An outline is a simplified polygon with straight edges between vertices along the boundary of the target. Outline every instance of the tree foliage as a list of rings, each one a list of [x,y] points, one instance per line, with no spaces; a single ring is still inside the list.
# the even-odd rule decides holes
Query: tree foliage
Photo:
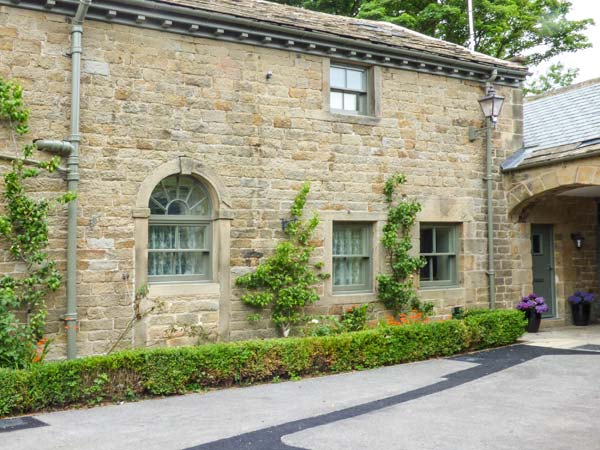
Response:
[[[571,2],[564,0],[475,0],[474,7],[475,45],[477,51],[499,58],[506,59],[519,55],[528,54],[530,63],[535,65],[562,53],[575,51],[592,46],[583,32],[594,20],[568,20],[566,16],[571,7]],[[466,0],[274,0],[278,2],[334,14],[390,22],[438,38],[461,45],[466,45],[469,37]]]
[[[378,275],[378,296],[387,308],[397,313],[413,309],[428,313],[432,310],[432,304],[423,304],[418,297],[413,282],[413,276],[426,262],[419,256],[411,256],[412,245],[410,232],[415,223],[417,214],[421,209],[420,203],[413,199],[409,200],[403,197],[397,199],[395,195],[397,186],[406,183],[406,177],[401,174],[395,174],[387,180],[384,187],[385,200],[388,205],[388,218],[383,230],[382,245],[386,249],[391,273]]]
[[[318,273],[323,264],[310,264],[310,258],[314,248],[309,241],[319,221],[317,214],[308,220],[302,220],[303,212],[311,185],[305,183],[296,197],[291,208],[292,221],[286,226],[285,230],[288,240],[282,242],[277,245],[273,255],[260,264],[254,272],[246,274],[236,279],[236,285],[246,288],[250,291],[241,297],[241,301],[254,308],[261,309],[271,307],[271,319],[280,329],[284,336],[288,336],[291,326],[302,321],[304,317],[302,311],[303,306],[317,302],[319,298],[314,286],[329,275]]]
[[[580,69],[574,68],[566,69],[562,63],[558,63],[550,66],[546,73],[533,80],[526,85],[523,90],[526,95],[537,95],[545,93],[554,89],[571,85],[578,75]]]
[[[56,157],[35,167],[26,167],[25,160],[29,159],[35,150],[35,145],[26,145],[21,149],[22,157],[14,160],[10,170],[3,175],[5,188],[4,195],[6,202],[5,214],[0,216],[0,236],[7,245],[9,257],[23,265],[25,270],[17,274],[4,274],[0,279],[0,366],[11,367],[25,367],[36,359],[36,348],[44,333],[46,314],[45,299],[48,293],[57,290],[62,281],[54,263],[45,250],[48,244],[48,225],[47,218],[52,202],[47,199],[36,199],[28,195],[25,188],[26,181],[39,175],[41,169],[51,173],[58,168],[60,160]],[[28,131],[29,110],[24,107],[22,88],[14,82],[5,80],[0,77],[0,120],[6,127],[13,141],[16,142],[15,136],[24,136]],[[65,204],[75,197],[70,193],[58,197],[54,200]]]

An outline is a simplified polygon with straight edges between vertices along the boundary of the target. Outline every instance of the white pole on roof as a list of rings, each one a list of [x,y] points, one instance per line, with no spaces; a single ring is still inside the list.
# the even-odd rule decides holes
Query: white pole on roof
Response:
[[[468,47],[471,51],[475,51],[475,39],[474,32],[473,9],[473,5],[472,0],[467,0],[468,8],[469,31],[469,36]]]

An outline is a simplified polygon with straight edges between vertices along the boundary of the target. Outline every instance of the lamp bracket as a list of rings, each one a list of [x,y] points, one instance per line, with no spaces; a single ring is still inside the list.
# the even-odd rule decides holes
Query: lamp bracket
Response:
[[[469,141],[471,142],[475,141],[483,135],[487,128],[477,128],[470,126],[469,127],[468,131]]]

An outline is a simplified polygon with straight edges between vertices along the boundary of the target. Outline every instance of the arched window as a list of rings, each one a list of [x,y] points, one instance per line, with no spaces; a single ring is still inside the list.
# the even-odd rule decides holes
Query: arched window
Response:
[[[211,203],[209,194],[203,185],[193,177],[184,175],[172,175],[160,181],[151,194],[149,204],[150,211],[148,237],[148,281],[155,282],[188,281],[209,280],[211,276]]]

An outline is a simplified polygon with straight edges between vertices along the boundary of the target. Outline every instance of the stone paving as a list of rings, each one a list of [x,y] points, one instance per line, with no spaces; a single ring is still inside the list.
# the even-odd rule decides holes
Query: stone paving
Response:
[[[178,449],[201,450],[365,450],[528,450],[539,448],[546,450],[596,450],[600,448],[595,420],[600,412],[600,390],[596,387],[600,374],[600,325],[546,330],[525,336],[517,345],[453,357],[291,382],[262,385],[86,409],[34,415],[44,426],[0,432],[0,449],[21,450],[36,449],[161,450]]]

